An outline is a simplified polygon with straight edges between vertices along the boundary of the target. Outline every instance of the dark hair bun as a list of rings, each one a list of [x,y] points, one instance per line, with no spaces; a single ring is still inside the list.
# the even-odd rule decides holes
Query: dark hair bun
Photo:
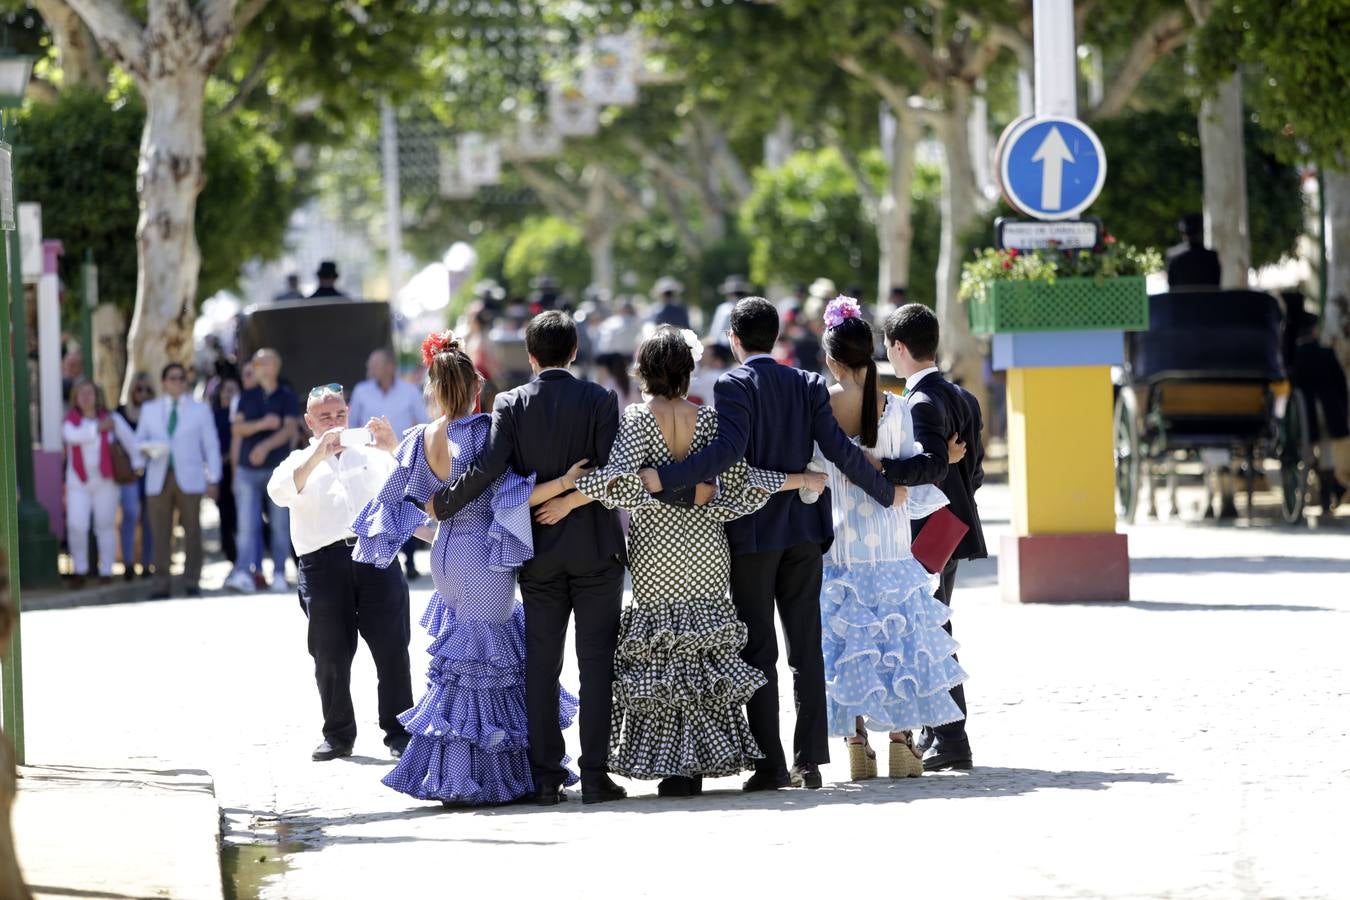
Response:
[[[658,328],[640,347],[637,354],[638,374],[645,392],[651,395],[673,399],[687,395],[695,364],[693,354],[682,333],[672,326],[665,325]]]

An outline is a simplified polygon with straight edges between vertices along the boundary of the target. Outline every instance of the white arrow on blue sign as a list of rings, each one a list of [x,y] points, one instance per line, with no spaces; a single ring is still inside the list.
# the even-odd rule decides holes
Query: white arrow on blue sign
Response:
[[[1026,215],[1043,220],[1058,220],[1076,217],[1095,201],[1104,183],[1106,172],[1106,159],[1100,140],[1086,124],[1073,118],[1048,116],[1026,117],[1012,123],[999,140],[996,163],[1002,191],[1010,204]]]

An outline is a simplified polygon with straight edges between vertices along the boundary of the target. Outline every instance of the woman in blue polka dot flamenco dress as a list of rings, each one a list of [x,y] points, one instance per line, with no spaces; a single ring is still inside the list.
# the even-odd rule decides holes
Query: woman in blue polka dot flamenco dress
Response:
[[[853,781],[877,776],[876,756],[868,743],[868,730],[889,732],[889,777],[918,777],[924,769],[911,732],[959,720],[963,716],[948,692],[967,677],[953,656],[959,645],[943,629],[950,612],[933,594],[934,579],[910,554],[910,518],[929,515],[948,502],[936,485],[911,486],[906,503],[883,509],[826,461],[836,538],[825,558],[821,602],[823,650],[830,734],[846,737]],[[854,300],[840,296],[826,308],[825,346],[828,366],[837,383],[831,387],[831,406],[842,429],[876,458],[909,458],[917,452],[911,415],[901,397],[879,390],[872,331]]]
[[[559,479],[536,488],[534,476],[523,477],[508,472],[481,496],[436,530],[431,550],[435,590],[420,624],[432,635],[427,689],[415,706],[399,716],[412,739],[383,784],[417,798],[455,805],[506,804],[532,795],[534,788],[528,757],[524,670],[525,654],[523,611],[515,595],[516,569],[533,556],[529,506],[541,504],[559,492]],[[359,540],[352,558],[384,567],[396,561],[401,546],[412,535],[431,538],[423,503],[473,464],[487,438],[491,416],[475,413],[481,379],[453,333],[446,332],[429,336],[422,348],[431,390],[443,414],[433,423],[408,430],[396,452],[398,466],[376,499],[364,509],[353,526]],[[576,713],[577,698],[560,689],[560,720],[565,729]],[[569,771],[568,785],[578,779]]]

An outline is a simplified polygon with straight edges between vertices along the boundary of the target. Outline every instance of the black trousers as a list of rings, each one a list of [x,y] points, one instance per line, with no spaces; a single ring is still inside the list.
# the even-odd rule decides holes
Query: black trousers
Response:
[[[774,621],[775,605],[783,627],[789,665],[792,671],[796,714],[793,744],[794,765],[823,764],[829,761],[820,605],[823,563],[820,544],[805,542],[784,550],[733,556],[731,566],[731,590],[738,617],[746,624],[749,636],[741,658],[763,672],[768,682],[749,699],[747,710],[750,730],[765,755],[756,768],[781,773],[787,769],[779,732],[779,695],[777,681],[778,646]]]
[[[584,779],[606,773],[611,727],[613,670],[623,592],[624,567],[618,558],[600,563],[575,563],[534,560],[522,570],[520,581],[525,617],[526,661],[526,698],[530,761],[536,787],[560,786],[566,777],[562,761],[566,751],[559,719],[559,680],[562,669],[569,618],[576,613],[576,648],[580,681],[580,768]]]
[[[951,697],[961,711],[963,718],[956,722],[936,727],[931,729],[938,744],[955,744],[959,745],[968,743],[965,718],[967,710],[963,684],[957,684],[950,692]],[[952,595],[955,587],[959,559],[950,559],[941,573],[939,587],[936,595],[937,599],[950,608]],[[943,628],[950,634],[954,633],[950,618]]]
[[[366,641],[377,671],[379,723],[388,745],[406,740],[407,733],[396,717],[413,705],[408,647],[410,639],[409,592],[402,570],[396,564],[384,569],[351,560],[352,548],[340,542],[299,557],[299,594],[308,618],[308,648],[315,662],[315,674],[324,718],[323,735],[333,745],[352,746],[357,730],[350,690],[351,665],[357,648],[358,635]]]

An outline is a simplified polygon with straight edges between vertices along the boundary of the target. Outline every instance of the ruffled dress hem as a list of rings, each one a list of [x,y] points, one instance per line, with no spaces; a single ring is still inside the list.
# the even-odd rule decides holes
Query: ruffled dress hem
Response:
[[[931,576],[913,559],[859,565],[826,565],[821,597],[823,646],[829,729],[832,735],[851,736],[855,731],[855,717],[862,716],[869,730],[900,731],[947,724],[964,718],[948,692],[968,677],[954,657],[959,645],[943,628],[951,613],[931,592]]]

